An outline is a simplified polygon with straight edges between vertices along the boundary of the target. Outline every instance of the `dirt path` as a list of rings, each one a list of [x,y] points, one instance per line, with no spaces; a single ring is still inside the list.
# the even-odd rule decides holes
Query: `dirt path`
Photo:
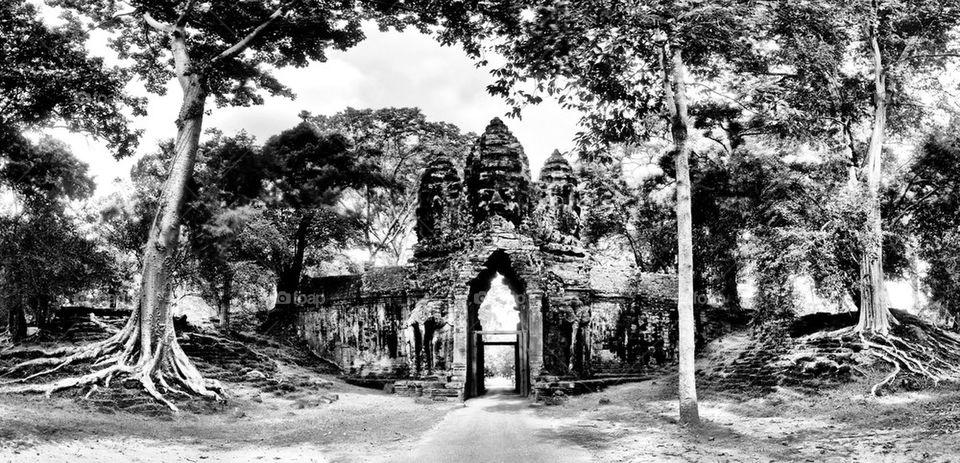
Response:
[[[554,463],[562,462],[575,463],[592,461],[589,453],[581,447],[558,438],[557,429],[563,424],[561,420],[547,419],[536,415],[529,400],[510,393],[490,391],[485,397],[468,400],[464,407],[447,414],[444,419],[421,438],[406,455],[396,458],[390,457],[383,461],[416,463],[461,461],[466,462],[487,462],[491,463],[516,461]]]

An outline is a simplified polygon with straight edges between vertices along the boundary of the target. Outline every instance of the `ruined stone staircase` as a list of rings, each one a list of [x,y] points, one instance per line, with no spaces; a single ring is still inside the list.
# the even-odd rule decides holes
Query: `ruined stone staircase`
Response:
[[[766,394],[781,386],[793,387],[813,391],[850,381],[856,373],[857,355],[863,348],[857,339],[848,338],[838,338],[828,332],[810,334],[792,333],[788,324],[784,323],[780,326],[767,326],[762,333],[755,333],[745,344],[714,355],[711,369],[698,371],[699,380],[720,390],[738,391],[757,394]]]

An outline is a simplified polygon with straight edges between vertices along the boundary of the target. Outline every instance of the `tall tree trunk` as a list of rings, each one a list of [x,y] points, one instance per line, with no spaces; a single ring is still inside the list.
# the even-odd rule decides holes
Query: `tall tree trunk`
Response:
[[[93,360],[101,369],[80,377],[64,379],[46,386],[24,385],[19,390],[51,393],[57,390],[106,382],[116,375],[124,375],[129,379],[139,381],[148,393],[175,411],[177,407],[163,396],[162,392],[174,392],[220,399],[222,386],[217,381],[204,379],[177,342],[170,305],[172,285],[170,279],[179,242],[180,216],[185,200],[187,184],[192,175],[202,124],[206,93],[201,78],[195,74],[181,73],[180,80],[183,90],[183,100],[177,124],[178,128],[174,156],[158,202],[158,211],[150,227],[142,262],[142,279],[137,304],[124,329],[107,339],[74,351],[70,356],[55,360],[59,365],[36,375],[51,373],[76,361]],[[182,67],[182,62],[178,59],[178,67]],[[182,35],[174,39],[182,41]]]
[[[676,173],[676,204],[678,251],[678,321],[679,377],[678,386],[680,422],[689,425],[699,425],[699,420],[695,374],[695,325],[693,305],[694,301],[691,199],[691,185],[689,169],[689,160],[692,148],[689,143],[689,129],[690,125],[685,84],[685,66],[680,50],[667,43],[663,46],[662,63],[664,70],[664,86],[670,118],[671,132],[674,144]]]
[[[874,68],[874,109],[872,130],[864,167],[866,183],[866,203],[868,208],[867,221],[865,225],[863,246],[860,264],[861,301],[859,322],[857,326],[857,331],[883,334],[888,333],[891,322],[895,322],[890,313],[884,297],[884,281],[882,265],[882,231],[879,195],[879,186],[882,173],[881,169],[882,153],[886,126],[887,100],[886,77],[876,33],[876,25],[871,30],[870,38]]]
[[[184,88],[184,96],[179,116],[174,158],[159,201],[158,211],[152,224],[144,251],[140,297],[134,317],[139,320],[140,354],[141,358],[161,357],[179,350],[174,331],[170,300],[172,285],[170,279],[179,243],[181,215],[185,200],[187,184],[192,176],[201,130],[206,95],[201,81],[195,74]]]

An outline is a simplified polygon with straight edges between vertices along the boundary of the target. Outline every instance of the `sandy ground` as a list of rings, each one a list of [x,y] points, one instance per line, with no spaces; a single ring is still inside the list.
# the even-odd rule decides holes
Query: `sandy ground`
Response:
[[[362,461],[407,450],[407,446],[440,421],[447,412],[461,404],[433,402],[393,396],[336,382],[334,388],[322,392],[338,394],[339,401],[301,408],[296,401],[275,397],[241,385],[231,384],[232,397],[222,412],[211,414],[195,414],[186,412],[174,417],[146,417],[123,412],[105,413],[94,411],[68,398],[45,399],[41,396],[0,396],[0,462],[67,462],[108,461],[158,462],[185,461],[220,462],[279,461],[332,462]]]
[[[697,431],[677,425],[674,379],[666,378],[614,387],[603,392],[576,397],[559,406],[533,405],[514,396],[485,397],[462,404],[399,397],[338,383],[323,392],[339,394],[338,402],[302,408],[295,402],[239,385],[231,385],[232,397],[223,411],[210,414],[185,413],[176,417],[146,417],[123,412],[107,413],[95,411],[72,399],[31,396],[0,396],[0,462],[171,461],[216,462],[278,461],[333,462],[403,461],[696,462],[960,462],[960,391],[906,393],[880,398],[866,396],[862,383],[812,396],[782,391],[760,398],[743,398],[727,392],[701,391],[701,413],[705,425]]]
[[[557,419],[576,419],[572,424],[562,427],[558,436],[580,443],[592,453],[595,461],[610,462],[880,462],[960,462],[960,393],[953,391],[930,393],[905,393],[878,398],[864,394],[864,384],[857,384],[811,396],[782,391],[764,397],[744,400],[726,393],[704,392],[699,403],[703,427],[696,431],[679,426],[674,378],[662,378],[656,381],[613,387],[601,393],[575,397],[563,406],[542,408],[541,416]]]

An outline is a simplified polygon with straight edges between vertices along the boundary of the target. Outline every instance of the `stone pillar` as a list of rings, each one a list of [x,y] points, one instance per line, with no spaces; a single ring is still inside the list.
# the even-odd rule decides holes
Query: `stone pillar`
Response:
[[[452,332],[453,342],[453,362],[451,366],[452,381],[461,382],[466,382],[467,358],[467,351],[468,347],[467,342],[468,331],[467,326],[467,294],[457,294],[453,300],[453,305],[450,309],[450,327]]]
[[[531,382],[540,375],[543,365],[543,299],[543,292],[529,292],[527,315],[528,319],[528,353]]]

